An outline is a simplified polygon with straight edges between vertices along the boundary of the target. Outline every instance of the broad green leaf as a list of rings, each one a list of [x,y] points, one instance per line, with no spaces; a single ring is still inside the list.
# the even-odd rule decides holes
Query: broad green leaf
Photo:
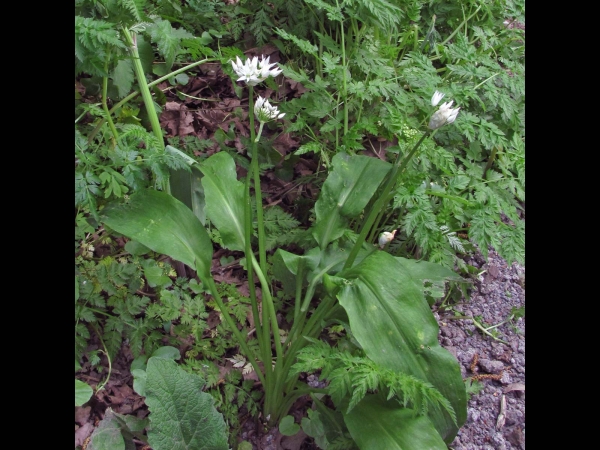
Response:
[[[91,399],[90,398],[93,394],[93,389],[87,384],[75,378],[75,406],[81,406]]]
[[[244,184],[237,180],[235,163],[232,157],[224,152],[218,152],[200,164],[200,169],[204,175],[201,182],[204,188],[206,203],[206,213],[211,222],[216,226],[220,233],[224,246],[231,250],[243,251],[245,247],[244,219],[245,215],[244,200]]]
[[[163,273],[163,268],[157,265],[156,261],[152,259],[143,260],[142,265],[144,271],[144,275],[150,287],[166,287],[172,285],[172,281],[168,276]]]
[[[171,169],[170,172],[169,182],[171,195],[181,201],[189,207],[199,219],[204,226],[206,222],[204,191],[201,183],[202,173],[197,166],[197,161],[174,147],[167,145],[164,150],[169,153],[175,154],[185,159],[191,170],[179,169]]]
[[[129,240],[125,245],[124,249],[132,255],[137,256],[141,256],[151,251],[149,248],[142,244],[134,240]]]
[[[129,203],[125,204],[108,206],[102,212],[104,223],[114,230],[138,241],[156,252],[165,254],[196,269],[200,278],[205,279],[209,278],[213,250],[211,241],[205,229],[194,214],[182,203],[170,195],[163,192],[152,190],[144,190],[136,193],[131,196]]]
[[[300,430],[300,426],[294,422],[294,416],[288,415],[281,419],[279,426],[279,430],[282,435],[287,436],[292,436],[296,434]]]
[[[442,297],[446,281],[465,282],[465,280],[456,273],[449,269],[438,264],[425,261],[395,257],[396,261],[402,265],[410,274],[411,279],[422,281],[420,285],[424,294],[437,298]]]
[[[109,407],[104,417],[92,434],[87,449],[90,450],[130,450],[132,446],[126,446],[126,442],[121,431],[121,427],[114,417],[114,412]],[[133,449],[135,449],[135,445],[132,441]]]
[[[142,369],[131,369],[131,373],[134,378],[133,384],[133,388],[136,393],[142,396],[146,396],[146,389],[147,375],[146,370]]]
[[[342,235],[347,225],[347,218],[357,217],[363,210],[390,169],[392,165],[378,159],[359,155],[350,155],[343,153],[337,153],[332,160],[333,168],[324,183],[318,200],[315,205],[315,212],[317,217],[316,224],[312,232],[320,248],[324,249],[328,244]]]
[[[175,362],[168,359],[151,357],[148,362],[147,371],[146,394],[146,402],[151,412],[150,417],[151,425],[148,431],[148,440],[151,447],[155,450],[224,450],[229,449],[226,427],[223,417],[214,407],[214,399],[210,394],[203,392],[204,382],[201,378],[194,374],[189,373],[178,367]]]
[[[91,436],[87,450],[111,450],[116,449],[131,450],[135,450],[136,446],[133,440],[134,437],[145,442],[145,438],[142,433],[144,429],[148,424],[148,419],[140,419],[134,416],[115,413],[111,408],[108,408],[103,419],[98,425]]]
[[[179,350],[177,348],[170,346],[164,346],[158,348],[152,353],[151,357],[156,357],[170,359],[175,360],[179,360],[181,357]]]
[[[419,416],[413,410],[406,408],[399,408],[399,404],[394,400],[387,401],[382,397],[374,395],[368,395],[353,408],[349,414],[344,415],[345,422],[352,437],[361,450],[377,450],[381,449],[390,450],[447,450],[446,445],[427,416]]]
[[[378,251],[365,258],[361,263],[340,275],[349,280],[338,293],[338,299],[347,312],[352,332],[369,358],[384,367],[409,374],[429,382],[449,400],[455,412],[457,425],[447,412],[438,408],[429,411],[429,416],[439,433],[446,442],[451,442],[466,419],[466,394],[458,362],[453,356],[438,344],[438,325],[423,295],[422,280],[413,278],[413,273],[402,263],[387,253]],[[438,276],[433,272],[431,277]]]
[[[316,247],[310,250],[301,256],[279,249],[275,253],[273,261],[273,270],[275,278],[281,282],[286,293],[290,295],[294,295],[298,278],[298,273],[299,265],[302,264],[302,282],[308,282],[308,290],[307,297],[311,297],[314,293],[315,289],[322,281],[324,274],[334,274],[341,270],[351,249],[351,245],[349,242],[347,247],[339,246],[335,243],[330,245],[323,251]],[[357,261],[361,261],[369,252],[361,248]]]

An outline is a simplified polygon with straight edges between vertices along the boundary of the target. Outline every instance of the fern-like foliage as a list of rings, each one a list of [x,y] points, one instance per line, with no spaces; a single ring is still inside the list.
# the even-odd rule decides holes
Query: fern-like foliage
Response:
[[[269,250],[291,244],[303,231],[297,228],[301,224],[294,217],[287,213],[280,206],[275,206],[265,209],[264,216],[264,225],[267,236],[266,243],[266,249]]]
[[[107,76],[109,75],[105,68],[105,60],[107,57],[107,51],[110,47],[114,47],[118,49],[125,49],[125,45],[121,40],[119,34],[112,23],[91,18],[86,18],[79,16],[75,16],[75,56],[76,60],[75,71],[76,75],[83,72],[99,76]]]
[[[292,366],[291,374],[296,375],[301,372],[313,372],[321,369],[321,379],[329,380],[328,393],[336,404],[340,404],[345,397],[350,396],[347,412],[351,411],[364,397],[368,392],[379,391],[387,391],[387,400],[396,397],[403,406],[413,408],[420,414],[427,414],[430,408],[443,408],[456,421],[455,413],[449,401],[430,383],[408,374],[393,371],[380,366],[361,354],[354,354],[331,347],[325,342],[311,339],[312,344],[299,351],[297,363]]]

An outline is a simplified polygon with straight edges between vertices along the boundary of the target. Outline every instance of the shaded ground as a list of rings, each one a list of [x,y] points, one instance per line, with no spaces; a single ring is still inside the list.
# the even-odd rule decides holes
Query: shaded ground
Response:
[[[434,314],[440,325],[439,342],[458,358],[464,378],[479,376],[484,390],[472,395],[468,403],[468,416],[467,421],[450,447],[454,450],[496,450],[525,449],[525,318],[515,318],[496,328],[501,342],[483,334],[470,319],[456,319],[457,315],[476,317],[481,316],[481,324],[485,328],[506,321],[516,309],[525,306],[525,269],[517,264],[509,265],[492,250],[486,263],[480,253],[467,260],[469,264],[479,267],[484,273],[479,276],[472,289],[470,300],[452,306],[452,310],[436,310]],[[87,407],[75,407],[76,430],[75,434],[76,446],[82,443],[102,418],[107,406],[122,414],[132,414],[143,419],[148,413],[142,398],[132,390],[133,378],[128,370],[133,358],[125,345],[113,366],[112,375],[105,388],[93,396]],[[309,438],[304,440],[300,434],[294,439],[281,437],[276,429],[264,434],[261,427],[249,419],[240,438],[252,442],[254,449],[263,450],[316,448]],[[87,370],[84,364],[83,374],[78,376],[94,387],[106,377]],[[301,403],[295,407],[303,408]]]

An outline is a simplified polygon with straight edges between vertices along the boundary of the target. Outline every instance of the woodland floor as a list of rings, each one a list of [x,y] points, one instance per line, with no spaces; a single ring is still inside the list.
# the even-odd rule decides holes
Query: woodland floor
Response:
[[[455,450],[498,450],[525,449],[525,318],[512,320],[496,328],[499,341],[485,335],[468,319],[455,319],[457,314],[473,317],[481,316],[484,328],[501,323],[510,317],[512,308],[525,307],[524,268],[516,264],[509,265],[491,249],[487,261],[479,254],[467,257],[465,261],[484,272],[474,281],[469,298],[453,305],[454,311],[433,309],[440,326],[439,342],[458,358],[464,378],[478,376],[485,389],[469,397],[467,421],[450,447]],[[242,101],[236,96],[229,77],[222,72],[219,64],[205,64],[192,74],[186,86],[171,86],[166,83],[160,86],[168,98],[160,122],[170,137],[181,137],[180,145],[191,142],[185,136],[194,136],[202,140],[215,139],[227,132],[233,122],[236,137],[223,143],[243,155],[246,149],[238,136],[249,137],[247,90]],[[282,132],[274,140],[273,145],[278,154],[275,168],[266,172],[261,182],[266,204],[277,204],[301,219],[302,211],[294,208],[304,199],[308,205],[318,197],[318,188],[310,182],[309,178],[320,170],[313,158],[301,158],[291,167],[286,167],[283,158],[300,146],[296,137]],[[104,389],[95,394],[85,407],[75,407],[75,444],[80,446],[92,432],[109,407],[119,414],[131,414],[143,418],[149,413],[143,399],[132,390],[133,379],[129,370],[133,357],[125,344],[113,365],[110,380]],[[276,429],[266,432],[252,420],[247,420],[239,440],[248,440],[259,450],[295,450],[317,448],[300,432],[294,437],[282,437]],[[276,101],[302,96],[304,89],[300,84],[286,79],[278,91],[256,87],[256,93]],[[224,252],[216,251],[213,272],[217,281],[241,284],[240,276],[243,272],[232,265],[220,267],[219,259]],[[90,369],[85,363],[77,377],[94,387],[106,376]],[[248,56],[258,55],[271,56],[271,63],[280,59],[274,46],[246,51]],[[193,152],[199,157],[208,157],[220,148],[216,143]],[[291,413],[301,414],[309,405],[299,402]],[[273,139],[275,131],[265,129],[262,136]],[[384,158],[384,154],[368,151],[369,156]],[[140,442],[137,448],[147,450]],[[178,96],[177,90],[187,95]]]

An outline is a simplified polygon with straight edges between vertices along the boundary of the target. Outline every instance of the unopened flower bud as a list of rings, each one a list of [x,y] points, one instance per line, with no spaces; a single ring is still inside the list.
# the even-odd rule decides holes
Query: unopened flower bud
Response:
[[[446,124],[454,122],[459,112],[460,108],[451,108],[453,101],[449,101],[442,104],[438,110],[432,116],[429,123],[428,127],[433,130],[437,129]]]
[[[397,230],[393,230],[392,232],[382,232],[380,236],[378,241],[380,248],[382,248],[387,244],[392,241],[395,235]]]

